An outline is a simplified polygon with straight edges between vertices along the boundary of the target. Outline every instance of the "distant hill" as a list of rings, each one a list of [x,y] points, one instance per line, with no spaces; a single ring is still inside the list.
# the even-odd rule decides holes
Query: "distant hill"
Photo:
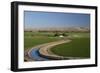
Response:
[[[51,30],[51,32],[55,31],[58,32],[56,31],[63,32],[79,32],[77,31],[82,32],[89,32],[90,30],[90,28],[88,27],[64,27],[62,28],[40,28],[42,29],[36,28],[25,28],[24,32],[25,31],[34,31],[32,32],[39,31],[43,31],[47,32],[45,31],[50,32]]]

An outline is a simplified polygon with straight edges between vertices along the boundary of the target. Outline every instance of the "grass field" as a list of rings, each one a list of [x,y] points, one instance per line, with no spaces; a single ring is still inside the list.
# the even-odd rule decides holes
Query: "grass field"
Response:
[[[52,52],[59,55],[67,57],[88,57],[89,59],[90,55],[90,38],[89,33],[81,33],[77,32],[79,33],[72,32],[70,33],[64,33],[70,36],[72,40],[70,43],[67,43],[56,46],[51,49]],[[25,50],[35,46],[38,45],[45,43],[46,43],[59,40],[64,39],[62,38],[57,36],[56,38],[54,35],[56,33],[52,32],[24,32],[24,48]],[[68,36],[63,37],[65,38]]]
[[[51,42],[56,41],[62,39],[58,37],[53,37],[53,33],[44,33],[30,32],[25,32],[24,37],[24,48],[27,49],[40,44]]]
[[[89,38],[76,38],[72,39],[73,40],[69,43],[67,43],[56,46],[51,49],[52,52],[61,56],[68,57],[81,57],[86,58],[84,57],[89,58],[90,56],[90,42]]]

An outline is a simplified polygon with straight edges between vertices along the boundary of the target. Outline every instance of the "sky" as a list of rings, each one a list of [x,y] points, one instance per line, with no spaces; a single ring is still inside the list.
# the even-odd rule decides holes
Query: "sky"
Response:
[[[24,24],[25,28],[48,28],[63,27],[89,27],[90,23],[90,14],[75,13],[67,13],[53,12],[42,12],[38,11],[40,12],[32,11],[24,11]]]

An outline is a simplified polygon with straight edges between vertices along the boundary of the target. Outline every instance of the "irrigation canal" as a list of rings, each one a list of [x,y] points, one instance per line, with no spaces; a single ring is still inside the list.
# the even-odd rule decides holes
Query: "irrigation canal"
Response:
[[[30,55],[31,59],[33,59],[37,61],[44,61],[45,60],[46,61],[50,59],[42,57],[41,57],[39,53],[39,48],[34,48],[30,51]]]

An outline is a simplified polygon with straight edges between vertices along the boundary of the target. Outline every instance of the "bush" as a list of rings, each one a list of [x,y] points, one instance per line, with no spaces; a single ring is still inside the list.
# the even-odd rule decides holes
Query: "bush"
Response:
[[[55,33],[54,36],[59,36],[59,34],[57,33]]]

